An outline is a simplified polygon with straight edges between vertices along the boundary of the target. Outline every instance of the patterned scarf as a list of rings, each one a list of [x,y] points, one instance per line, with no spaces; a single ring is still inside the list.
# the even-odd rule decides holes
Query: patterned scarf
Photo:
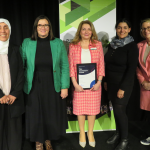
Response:
[[[122,39],[119,39],[115,37],[110,43],[110,45],[113,49],[117,49],[118,47],[122,47],[127,44],[132,42],[133,41],[134,41],[133,37],[129,35],[128,36]]]

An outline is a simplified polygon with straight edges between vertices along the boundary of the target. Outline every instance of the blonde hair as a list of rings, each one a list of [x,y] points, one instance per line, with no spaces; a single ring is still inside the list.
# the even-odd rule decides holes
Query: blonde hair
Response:
[[[92,43],[92,44],[96,43],[95,39],[96,40],[98,41],[98,37],[95,30],[94,26],[92,22],[88,20],[86,20],[81,22],[80,23],[78,27],[77,31],[74,38],[71,43],[75,45],[80,41],[81,41],[81,37],[80,34],[82,27],[83,24],[89,24],[91,28],[92,32],[92,35],[90,39]]]
[[[148,22],[150,23],[150,18],[145,18],[147,19],[142,20],[140,24],[140,29],[142,29],[142,27],[143,23]],[[140,34],[144,39],[145,37],[144,35],[143,37],[142,30],[140,30]]]

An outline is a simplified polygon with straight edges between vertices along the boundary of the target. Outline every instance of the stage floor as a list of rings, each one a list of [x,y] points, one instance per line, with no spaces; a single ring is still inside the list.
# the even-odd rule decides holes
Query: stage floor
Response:
[[[79,134],[77,133],[69,133],[67,134],[59,140],[57,141],[52,141],[53,150],[114,150],[115,145],[108,145],[106,144],[106,140],[115,132],[113,131],[105,131],[101,132],[94,132],[94,134],[96,142],[96,147],[94,148],[90,147],[87,140],[87,144],[85,148],[81,148],[78,143],[79,138]],[[150,150],[150,146],[145,146],[140,144],[140,140],[146,138],[147,136],[146,134],[147,126],[145,122],[129,122],[129,142],[130,142],[128,150]],[[23,144],[23,146],[22,150],[35,150],[35,145],[34,143],[30,143],[28,140],[24,139]],[[150,128],[149,131],[150,133]]]

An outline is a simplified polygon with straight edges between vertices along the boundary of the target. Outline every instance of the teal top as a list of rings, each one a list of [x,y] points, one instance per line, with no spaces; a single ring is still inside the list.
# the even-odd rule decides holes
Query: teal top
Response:
[[[60,92],[61,89],[65,89],[69,88],[70,84],[69,69],[69,67],[67,53],[66,49],[61,39],[55,38],[55,39],[50,41],[50,45],[51,49],[53,64],[53,70],[54,84],[55,90],[56,92]],[[31,90],[32,86],[33,77],[35,68],[35,58],[37,43],[37,41],[32,40],[29,38],[24,39],[24,40],[20,49],[21,54],[23,61],[25,73],[24,72],[25,76],[24,91],[27,94],[29,94]]]

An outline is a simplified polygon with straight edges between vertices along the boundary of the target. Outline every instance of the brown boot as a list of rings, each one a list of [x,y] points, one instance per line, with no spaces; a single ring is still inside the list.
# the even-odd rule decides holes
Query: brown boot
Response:
[[[37,142],[36,143],[36,150],[43,150],[43,143]]]
[[[53,150],[51,143],[51,141],[50,140],[46,140],[45,142],[46,148],[46,150]]]

